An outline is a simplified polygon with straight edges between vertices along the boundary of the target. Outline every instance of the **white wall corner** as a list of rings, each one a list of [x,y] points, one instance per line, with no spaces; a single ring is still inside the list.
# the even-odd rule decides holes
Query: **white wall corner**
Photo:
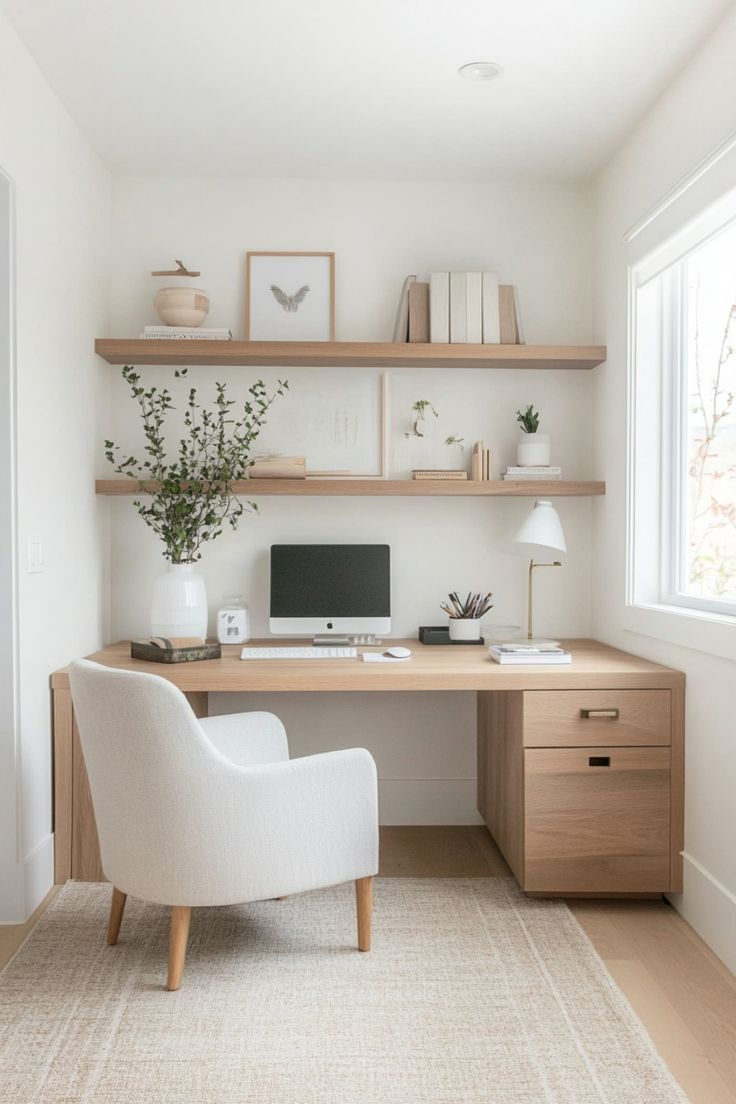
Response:
[[[667,895],[674,906],[729,969],[736,974],[736,896],[692,856],[685,852],[683,856],[684,862],[684,889],[682,894]]]

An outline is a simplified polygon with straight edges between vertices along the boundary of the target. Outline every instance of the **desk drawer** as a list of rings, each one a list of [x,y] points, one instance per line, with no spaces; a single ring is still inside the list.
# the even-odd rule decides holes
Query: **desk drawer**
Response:
[[[612,747],[532,749],[524,751],[525,767],[524,800],[525,855],[523,888],[528,892],[587,893],[627,893],[664,891],[670,888],[670,749],[665,747],[628,748]]]
[[[666,689],[648,690],[525,691],[523,695],[523,722],[524,746],[531,747],[665,746],[670,744],[670,691]]]

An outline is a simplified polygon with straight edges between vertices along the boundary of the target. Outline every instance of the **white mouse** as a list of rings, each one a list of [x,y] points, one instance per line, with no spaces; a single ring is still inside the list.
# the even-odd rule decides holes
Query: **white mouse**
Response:
[[[409,658],[412,654],[410,649],[402,646],[393,646],[385,650],[384,655],[399,659]]]

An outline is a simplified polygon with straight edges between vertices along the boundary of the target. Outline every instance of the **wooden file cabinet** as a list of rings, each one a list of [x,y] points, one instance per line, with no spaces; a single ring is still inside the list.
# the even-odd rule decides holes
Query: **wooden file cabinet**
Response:
[[[611,690],[540,690],[480,693],[478,713],[478,807],[524,891],[534,894],[653,894],[679,889],[680,786],[673,782],[673,768],[680,777],[681,757],[674,763],[672,745],[673,710],[670,689],[619,689]]]

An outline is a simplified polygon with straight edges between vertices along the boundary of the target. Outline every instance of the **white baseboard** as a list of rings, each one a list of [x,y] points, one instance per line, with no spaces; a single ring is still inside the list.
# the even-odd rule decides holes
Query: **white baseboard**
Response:
[[[39,905],[52,887],[54,882],[54,834],[48,834],[29,853],[22,863],[15,863],[0,878],[2,889],[2,915],[0,915],[0,925],[10,925],[24,923]]]
[[[49,832],[24,859],[25,874],[25,908],[28,917],[32,914],[47,894],[54,884],[54,834]]]
[[[729,969],[736,974],[736,895],[717,879],[693,857],[684,852],[684,889],[682,894],[667,895],[674,906]]]
[[[398,779],[380,779],[379,787],[380,823],[386,825],[466,825],[483,823],[476,809],[476,780],[436,779],[420,780]]]

